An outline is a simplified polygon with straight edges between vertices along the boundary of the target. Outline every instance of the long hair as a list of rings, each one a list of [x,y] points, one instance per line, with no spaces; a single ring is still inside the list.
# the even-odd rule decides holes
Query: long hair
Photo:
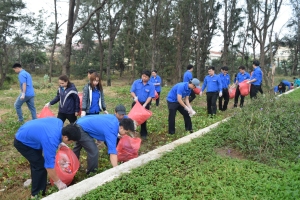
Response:
[[[97,77],[99,80],[98,84],[96,86],[99,91],[103,92],[103,89],[100,77],[101,76],[97,73],[95,72],[91,74],[90,79],[90,85],[93,90],[94,90],[94,88],[93,81],[96,80]]]
[[[59,75],[59,80],[61,80],[65,82],[69,82],[67,84],[67,88],[71,87],[71,83],[72,84],[69,79],[67,75],[61,75],[60,77]]]

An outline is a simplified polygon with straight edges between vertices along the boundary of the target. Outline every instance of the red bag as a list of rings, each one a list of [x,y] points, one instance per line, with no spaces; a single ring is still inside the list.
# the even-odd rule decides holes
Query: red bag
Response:
[[[229,91],[229,98],[232,99],[235,97],[236,89],[237,88],[230,88]]]
[[[143,123],[148,119],[151,117],[152,113],[151,111],[146,109],[137,101],[135,105],[132,108],[128,114],[128,117],[135,121],[136,121],[137,125],[141,125]]]
[[[133,138],[127,135],[124,136],[123,135],[119,142],[117,147],[118,155],[118,161],[121,162],[125,162],[137,157],[138,157],[138,152],[140,148],[141,143],[141,139],[139,138]]]
[[[202,89],[196,88],[193,89],[193,90],[195,94],[200,94],[201,90]]]
[[[247,96],[250,92],[250,86],[252,85],[248,84],[247,85],[248,80],[244,80],[243,82],[239,83],[239,87],[240,93],[242,96]]]
[[[51,117],[55,117],[55,116],[52,112],[49,107],[46,106],[44,107],[43,108],[40,113],[40,114],[37,115],[37,118],[42,118]]]
[[[55,162],[55,170],[60,180],[67,185],[70,185],[74,177],[80,166],[80,165],[79,161],[77,157],[71,149],[67,147],[63,146],[58,150],[58,151],[56,155]],[[51,185],[55,184],[54,183],[52,179],[50,179]]]
[[[83,93],[81,92],[78,93],[78,94],[80,102],[80,108],[78,116],[81,116],[82,104]]]
[[[159,96],[157,92],[155,90],[155,97],[151,99],[155,100],[159,98]]]

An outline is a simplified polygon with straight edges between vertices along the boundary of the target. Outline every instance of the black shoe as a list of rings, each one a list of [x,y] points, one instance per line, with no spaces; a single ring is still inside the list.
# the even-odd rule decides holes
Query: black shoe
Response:
[[[142,140],[147,140],[147,136],[141,136]]]

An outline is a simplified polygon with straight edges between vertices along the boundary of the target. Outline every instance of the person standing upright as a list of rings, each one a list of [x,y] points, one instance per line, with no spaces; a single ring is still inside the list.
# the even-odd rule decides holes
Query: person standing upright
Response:
[[[25,101],[31,113],[32,119],[36,119],[37,118],[36,114],[36,110],[34,102],[34,96],[35,96],[32,79],[31,75],[26,71],[22,68],[21,64],[17,63],[15,63],[12,68],[17,74],[18,72],[18,77],[20,85],[21,94],[18,96],[14,104],[18,117],[18,121],[22,123],[24,122],[23,114],[21,108],[22,106]]]
[[[201,96],[206,87],[207,87],[206,96],[207,94],[207,107],[208,115],[211,117],[213,117],[216,113],[217,108],[216,103],[218,96],[221,97],[222,95],[222,83],[220,77],[220,76],[215,74],[215,67],[211,66],[208,69],[208,75],[205,77],[200,94]]]
[[[150,81],[151,72],[148,70],[143,70],[141,78],[134,81],[131,87],[131,89],[130,91],[134,101],[132,104],[132,108],[134,106],[137,101],[145,108],[149,110],[150,110],[150,103],[153,97],[154,99],[155,95],[155,89],[154,85]],[[141,125],[141,130],[140,132],[142,139],[147,139],[147,134],[148,134],[146,125],[147,121],[146,121],[142,124]]]
[[[183,78],[183,82],[190,82],[193,78],[193,74],[192,74],[194,66],[190,64],[187,66],[187,70],[184,74]],[[191,103],[195,98],[196,97],[194,91],[192,90],[189,97],[189,102]]]
[[[158,98],[156,100],[156,106],[159,106],[160,95],[161,89],[161,78],[158,74],[157,76],[157,70],[153,70],[151,74],[152,75],[150,79],[150,80],[153,84],[155,88],[155,90],[158,94]]]
[[[227,110],[227,108],[229,101],[229,94],[228,87],[230,83],[230,75],[228,73],[228,68],[227,66],[223,66],[221,69],[221,73],[219,74],[222,84],[222,95],[223,96],[219,97],[219,110],[223,111]],[[222,104],[222,100],[224,99],[224,104]]]
[[[241,96],[240,105],[240,107],[243,107],[244,101],[245,96],[242,96],[239,89],[239,83],[244,82],[242,81],[250,79],[250,77],[249,73],[245,71],[245,67],[244,66],[240,66],[239,69],[239,73],[237,75],[235,83],[237,86],[235,96],[234,103],[234,107],[237,107],[239,96]]]
[[[260,88],[260,87],[262,80],[262,72],[259,66],[259,62],[258,60],[254,60],[253,62],[253,66],[254,70],[252,75],[247,83],[250,84],[251,84],[250,91],[250,98],[257,98],[257,94]]]

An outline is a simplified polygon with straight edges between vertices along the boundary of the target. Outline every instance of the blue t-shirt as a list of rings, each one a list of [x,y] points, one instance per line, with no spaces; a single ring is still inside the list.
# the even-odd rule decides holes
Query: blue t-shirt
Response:
[[[204,91],[207,85],[207,92],[222,92],[222,83],[220,78],[219,75],[214,74],[213,76],[207,75],[204,80],[204,82],[202,86],[201,91]]]
[[[100,96],[100,92],[99,90],[95,88],[96,89],[92,90],[92,100],[90,108],[89,113],[96,113],[100,112],[99,100]]]
[[[242,81],[250,79],[250,74],[246,72],[243,73],[245,74],[243,74],[239,72],[237,75],[236,79],[238,82],[239,83],[244,82]]]
[[[45,168],[54,168],[55,164],[55,160],[56,152],[58,146],[62,141],[62,132],[61,132],[63,125],[63,121],[58,118],[50,117],[48,118],[44,118],[32,120],[27,122],[19,128],[15,136],[16,139],[21,142],[25,145],[34,149],[38,149],[38,150],[42,149],[43,151],[45,162],[44,164]]]
[[[154,85],[156,91],[159,92],[161,91],[161,77],[157,75],[155,76],[157,77],[151,76],[150,81],[154,84],[158,84],[159,82],[159,85]]]
[[[137,79],[139,80],[135,80],[131,87],[131,88],[130,92],[134,92],[137,97],[139,102],[146,102],[147,98],[152,97],[150,98],[154,98],[155,96],[155,89],[153,83],[149,80],[145,85],[142,80],[143,79]]]
[[[128,119],[129,118],[128,115],[124,115],[123,119]],[[115,113],[114,115],[113,113],[113,115],[117,118]],[[121,120],[118,119],[119,123]]]
[[[291,83],[288,81],[286,80],[282,80],[284,81],[281,81],[286,87],[287,85],[289,90],[291,86]]]
[[[191,73],[188,69],[184,74],[183,78],[183,82],[188,82],[193,79],[192,71]]]
[[[185,82],[180,82],[182,83],[177,83],[176,85],[172,87],[167,96],[167,101],[172,102],[178,102],[177,97],[178,94],[182,96],[182,98],[186,98],[185,97],[190,95],[191,91],[191,90],[188,86],[189,83]]]
[[[222,88],[228,88],[228,87],[230,83],[230,75],[228,74],[225,75],[222,73],[219,74],[222,84]]]
[[[252,76],[251,76],[250,80],[256,79],[257,80],[251,83],[252,84],[257,86],[261,85],[262,79],[262,72],[260,68],[261,67],[256,67],[253,72]]]
[[[80,125],[83,130],[91,136],[91,137],[101,141],[105,141],[107,143],[108,153],[109,154],[117,154],[116,146],[117,138],[119,130],[119,122],[115,115],[111,114],[101,114],[99,115],[90,115],[80,118],[76,121],[76,124]]]
[[[274,86],[274,92],[277,93],[278,91],[278,86]]]
[[[26,71],[23,68],[18,75],[19,82],[20,84],[20,88],[23,93],[23,91],[22,87],[23,83],[26,83],[26,89],[25,96],[35,96],[34,91],[32,80],[32,78],[30,74]]]

